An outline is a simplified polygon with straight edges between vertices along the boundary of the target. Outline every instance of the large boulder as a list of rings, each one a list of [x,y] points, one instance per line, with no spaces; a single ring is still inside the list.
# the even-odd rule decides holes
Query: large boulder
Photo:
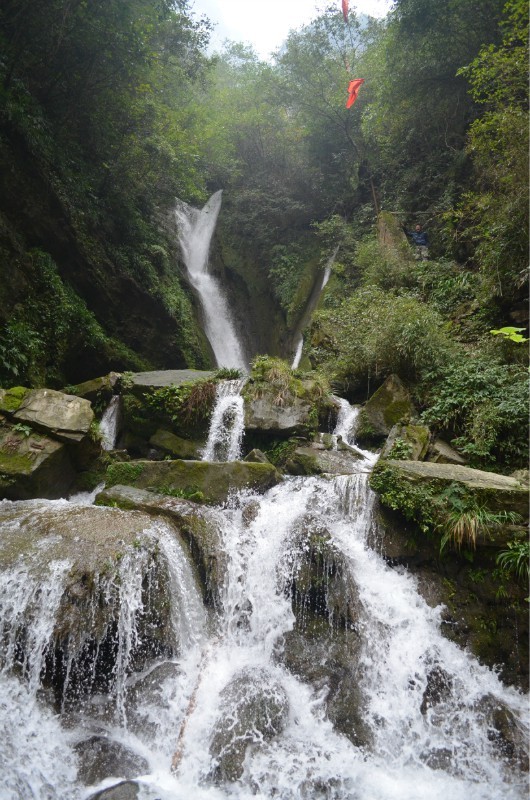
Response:
[[[120,373],[110,371],[107,375],[89,380],[75,386],[74,389],[74,394],[78,396],[86,399],[93,403],[102,404],[108,403],[113,395],[121,377]]]
[[[79,696],[99,691],[116,701],[116,708],[126,700],[125,678],[129,671],[142,668],[153,658],[174,655],[182,644],[173,625],[171,608],[167,601],[168,585],[171,580],[170,563],[164,554],[164,538],[178,538],[178,531],[165,520],[155,526],[150,515],[116,509],[32,500],[22,504],[5,503],[0,506],[0,570],[10,577],[11,594],[19,600],[3,607],[1,623],[6,651],[17,664],[25,658],[35,680],[51,687],[59,704],[79,703]],[[193,594],[198,609],[203,609],[198,583]],[[36,636],[41,645],[25,654],[25,645],[35,641]],[[131,613],[126,625],[123,616],[128,608]]]
[[[138,510],[158,517],[163,516],[174,523],[189,546],[193,560],[197,566],[205,591],[205,601],[218,606],[221,588],[224,584],[227,566],[227,555],[222,546],[221,531],[211,511],[191,501],[123,485],[116,485],[106,489],[97,495],[96,500],[97,505],[106,505],[128,510]]]
[[[7,498],[13,500],[23,500],[37,497],[53,499],[65,496],[75,480],[76,474],[68,449],[65,444],[32,430],[29,426],[20,423],[13,425],[4,420],[0,425],[0,498]]]
[[[107,485],[124,484],[161,493],[188,498],[196,501],[217,504],[225,502],[230,493],[246,488],[259,492],[264,492],[281,481],[283,477],[271,463],[256,463],[240,461],[224,462],[184,461],[186,460],[162,461],[135,460],[109,468]]]
[[[293,452],[287,461],[285,467],[287,472],[294,475],[328,474],[337,475],[355,474],[359,472],[359,461],[364,459],[363,454],[354,446],[349,445],[339,437],[337,442],[332,436],[324,434],[318,434],[313,442],[298,446]]]
[[[457,451],[446,442],[438,438],[436,438],[431,444],[429,448],[426,460],[436,463],[458,464],[464,466],[466,465],[466,461],[464,457],[460,455]]]
[[[312,409],[311,403],[304,399],[295,397],[290,399],[288,403],[282,404],[276,403],[272,393],[266,393],[261,396],[245,400],[245,430],[250,431],[263,431],[271,435],[287,437],[306,432],[312,427],[311,413]]]
[[[164,454],[168,454],[175,458],[193,460],[198,458],[203,444],[183,438],[170,431],[160,428],[149,438],[149,443],[154,449],[159,451]]]
[[[184,369],[180,370],[161,370],[127,374],[127,388],[136,393],[142,393],[150,389],[153,389],[170,386],[178,386],[184,383],[194,382],[214,377],[216,372],[212,371],[189,369]]]
[[[49,389],[37,389],[27,393],[12,417],[19,423],[25,423],[36,429],[52,435],[61,441],[70,442],[79,442],[86,437],[95,418],[90,402],[86,399]]]
[[[404,458],[408,460],[420,461],[424,459],[428,452],[431,435],[428,426],[417,424],[405,424],[399,423],[393,426],[380,454],[380,458]]]
[[[400,422],[409,421],[418,415],[408,390],[397,375],[390,375],[369,399],[361,411],[356,434],[357,441],[361,443],[376,443],[381,441],[389,435],[394,425]]]

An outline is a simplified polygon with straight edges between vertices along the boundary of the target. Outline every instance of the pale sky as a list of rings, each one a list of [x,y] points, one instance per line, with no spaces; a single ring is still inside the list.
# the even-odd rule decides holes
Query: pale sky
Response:
[[[250,43],[260,58],[265,59],[285,41],[290,30],[299,28],[309,23],[328,3],[316,0],[193,0],[192,8],[197,16],[206,15],[216,26],[212,39],[213,49],[219,49],[225,39],[241,42]],[[375,17],[384,16],[392,5],[392,0],[349,0],[350,11],[368,14]],[[334,0],[337,6],[337,10],[341,12],[341,0]]]

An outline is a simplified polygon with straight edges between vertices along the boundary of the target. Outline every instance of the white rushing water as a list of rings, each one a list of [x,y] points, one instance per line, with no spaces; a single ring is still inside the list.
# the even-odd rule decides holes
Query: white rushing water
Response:
[[[118,712],[110,722],[87,707],[64,727],[35,696],[35,677],[46,646],[57,601],[52,586],[60,585],[67,563],[51,563],[45,574],[29,583],[22,562],[3,578],[4,670],[0,690],[0,729],[7,731],[0,745],[7,782],[2,799],[84,800],[97,790],[117,782],[121,775],[89,788],[75,783],[74,743],[102,724],[106,735],[145,759],[149,767],[138,776],[141,800],[420,800],[521,800],[527,796],[526,779],[498,755],[491,737],[484,709],[487,697],[509,709],[522,727],[528,707],[523,696],[503,686],[494,673],[440,634],[442,608],[431,608],[418,593],[415,579],[403,569],[392,568],[369,546],[374,525],[368,475],[373,455],[358,464],[359,474],[336,477],[289,478],[262,496],[243,492],[226,507],[204,511],[220,533],[226,561],[215,630],[209,631],[206,616],[185,551],[164,523],[154,523],[151,531],[169,568],[168,591],[176,637],[183,645],[177,657],[152,665],[147,674],[129,675],[125,666],[137,632],[135,610],[141,602],[138,564],[131,555],[120,567],[119,589],[123,598],[119,620],[120,644],[114,701]],[[305,682],[284,664],[284,649],[297,624],[289,589],[306,556],[308,528],[328,538],[359,598],[353,635],[359,643],[352,678],[362,699],[362,715],[369,743],[358,747],[336,730],[327,716],[326,702],[331,686]],[[286,712],[274,736],[266,736],[258,724],[245,731],[244,744],[249,744],[237,780],[217,781],[220,755],[214,756],[215,743],[224,729],[235,730],[253,701],[265,709],[262,717],[283,704]],[[30,680],[22,685],[7,668],[16,661],[14,634],[24,609],[30,609],[32,654],[27,666]],[[446,692],[437,702],[425,708],[425,695],[434,670],[446,677]],[[335,433],[352,445],[355,413],[345,406]],[[6,537],[19,525],[15,516],[2,527]],[[36,585],[46,599],[46,610],[38,611]],[[330,616],[328,628],[330,637],[339,622]],[[153,690],[144,688],[160,672]],[[330,570],[322,575],[325,585],[331,578]]]
[[[109,404],[102,415],[99,427],[102,438],[102,445],[103,449],[109,451],[115,449],[120,420],[121,408],[121,400],[120,395],[113,395]]]
[[[211,197],[202,210],[195,209],[180,200],[175,211],[181,248],[190,281],[199,296],[203,311],[205,332],[214,354],[217,367],[236,368],[246,372],[248,366],[240,342],[237,336],[224,291],[216,278],[209,272],[209,256],[210,246],[221,204],[222,189]]]
[[[217,388],[216,401],[212,414],[207,441],[202,456],[204,461],[220,461],[225,462],[237,460],[241,457],[241,450],[244,431],[244,404],[241,392],[245,380],[220,381]]]

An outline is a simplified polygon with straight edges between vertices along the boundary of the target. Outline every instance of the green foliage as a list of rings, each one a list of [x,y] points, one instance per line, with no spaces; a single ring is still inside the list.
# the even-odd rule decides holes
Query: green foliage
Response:
[[[204,379],[199,381],[185,382],[179,385],[172,385],[151,390],[145,397],[146,404],[156,413],[167,416],[173,423],[188,425],[192,427],[206,423],[210,418],[216,394],[216,381],[209,379]]]
[[[450,435],[454,446],[469,457],[472,465],[508,470],[526,466],[528,459],[528,373],[522,366],[503,364],[477,354],[464,356],[443,367],[442,371],[426,377],[431,383],[426,398],[427,407],[422,416],[423,421]]]
[[[527,583],[530,571],[530,542],[527,540],[516,539],[507,543],[507,549],[500,552],[497,556],[496,562],[500,568],[509,574],[514,575],[523,582]]]
[[[318,311],[315,315],[310,334],[310,357],[314,365],[330,376],[331,380],[353,385],[367,382],[370,377],[383,377],[393,372],[404,378],[419,379],[434,367],[439,368],[448,361],[453,347],[443,320],[435,310],[410,295],[400,295],[385,291],[375,286],[366,286],[332,307]]]
[[[214,376],[216,381],[225,380],[240,380],[243,376],[242,371],[236,368],[229,368],[225,367],[216,370]]]
[[[387,456],[389,459],[398,460],[405,460],[410,459],[412,452],[412,445],[401,438],[398,437],[394,442]]]
[[[134,464],[126,462],[118,462],[109,465],[105,477],[107,486],[134,484],[136,480],[141,474],[143,470],[143,464]]]
[[[196,486],[189,486],[184,489],[171,487],[164,485],[160,486],[158,485],[152,490],[158,493],[177,498],[189,500],[194,502],[201,503],[205,501],[205,494]]]
[[[490,330],[491,335],[500,335],[512,342],[519,344],[529,341],[526,337],[522,336],[521,331],[526,330],[523,328],[519,328],[511,326],[507,326],[497,330]]]

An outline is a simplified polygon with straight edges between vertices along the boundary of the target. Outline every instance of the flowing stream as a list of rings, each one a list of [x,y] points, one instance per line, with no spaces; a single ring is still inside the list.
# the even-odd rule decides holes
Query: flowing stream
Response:
[[[238,339],[225,295],[219,282],[209,270],[209,250],[221,206],[222,190],[218,190],[208,201],[201,211],[196,209],[179,200],[175,211],[181,248],[190,281],[199,296],[203,312],[204,329],[214,355],[217,367],[235,368],[246,372],[248,366],[242,347]]]
[[[2,800],[82,800],[124,778],[122,773],[85,787],[76,779],[77,745],[96,733],[140,760],[135,776],[144,800],[251,800],[448,800],[519,800],[527,795],[526,779],[496,751],[485,709],[489,703],[503,705],[522,727],[527,703],[515,690],[504,687],[495,674],[440,634],[441,608],[430,608],[417,591],[415,580],[403,569],[393,569],[369,546],[374,534],[373,499],[367,477],[374,456],[359,461],[359,474],[335,477],[288,478],[263,496],[243,492],[226,507],[204,510],[207,519],[220,533],[227,564],[214,621],[209,623],[188,555],[165,522],[151,522],[147,529],[168,568],[166,584],[173,634],[180,645],[173,656],[154,659],[139,673],[133,672],[130,659],[139,635],[145,555],[133,551],[120,562],[119,578],[101,591],[120,594],[116,664],[111,692],[83,701],[61,717],[54,714],[39,683],[69,561],[53,558],[54,528],[42,545],[51,555],[35,570],[39,552],[19,559],[3,572],[0,594],[2,637],[0,700]],[[355,619],[344,626],[332,612],[322,623],[328,645],[310,660],[309,673],[333,654],[336,640],[353,649],[346,662],[347,684],[358,692],[363,742],[355,742],[332,724],[327,703],[332,687],[328,679],[312,680],[293,666],[301,657],[292,648],[292,637],[301,636],[307,647],[317,647],[311,633],[315,624],[309,593],[292,591],[306,564],[310,531],[326,542],[333,566],[324,562],[321,578],[328,601],[338,573],[356,598]],[[79,512],[80,506],[62,501],[2,502],[0,506],[3,541],[18,537],[34,514]],[[335,434],[351,445],[355,414],[345,406]],[[434,700],[428,690],[434,673],[443,677],[444,688]],[[22,619],[26,621],[24,665],[20,667]]]
[[[202,457],[206,461],[218,461],[223,462],[234,461],[240,458],[244,431],[244,405],[241,391],[244,385],[245,380],[226,380],[218,383],[216,402],[213,411],[207,440]]]

